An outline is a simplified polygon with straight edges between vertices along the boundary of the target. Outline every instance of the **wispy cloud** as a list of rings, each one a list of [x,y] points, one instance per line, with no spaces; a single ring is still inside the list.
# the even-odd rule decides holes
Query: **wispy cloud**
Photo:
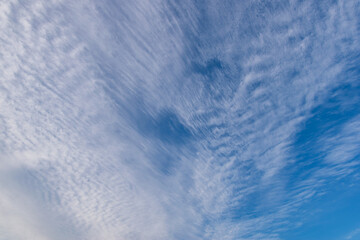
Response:
[[[349,233],[347,237],[345,238],[348,239],[355,239],[353,238],[360,234],[360,228],[358,228]]]
[[[335,3],[310,1],[211,1],[205,4],[194,1],[175,3],[163,1],[5,1],[0,8],[0,150],[0,238],[17,239],[281,239],[280,233],[296,225],[290,224],[293,212],[325,191],[323,179],[336,179],[353,175],[358,168],[359,116],[355,113],[339,124],[335,132],[331,126],[322,128],[328,131],[306,139],[308,123],[315,117],[314,110],[332,98],[331,90],[342,84],[354,84],[355,78],[345,76],[350,65],[356,65],[358,60],[351,60],[352,53],[359,51],[358,8],[356,1],[339,1]],[[304,170],[304,160],[301,154],[310,148],[313,157],[307,163],[319,158],[317,165]]]

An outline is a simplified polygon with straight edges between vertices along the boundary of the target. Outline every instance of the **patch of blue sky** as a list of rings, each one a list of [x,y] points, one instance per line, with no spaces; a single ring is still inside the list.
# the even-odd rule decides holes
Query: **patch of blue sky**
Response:
[[[357,54],[352,53],[340,57],[346,60],[346,69],[338,75],[339,85],[329,90],[326,97],[310,111],[310,117],[299,126],[301,130],[296,134],[295,139],[291,146],[293,161],[286,170],[289,177],[288,187],[294,191],[299,188],[311,189],[311,199],[304,199],[304,205],[293,212],[295,219],[289,221],[295,224],[298,220],[299,227],[280,235],[285,239],[345,239],[346,234],[359,225],[358,212],[360,207],[359,200],[359,190],[358,178],[360,153],[359,146],[360,141],[356,140],[360,137],[357,126],[359,122],[360,112],[359,108],[360,100],[360,85],[358,80],[360,77],[359,58]],[[335,150],[337,154],[330,154]],[[349,139],[343,143],[343,139]]]
[[[350,80],[355,79],[359,76],[358,70],[353,73],[351,67],[348,73],[344,73],[345,76],[339,76],[341,84],[328,92],[328,97],[320,104],[310,111],[310,118],[299,126],[303,128],[296,135],[292,148],[295,155],[296,163],[296,168],[301,174],[305,174],[313,168],[324,165],[323,160],[326,156],[329,150],[326,146],[326,144],[332,144],[323,140],[327,138],[341,138],[342,130],[344,126],[350,121],[359,117],[360,111],[358,107],[360,103],[360,99],[359,95],[360,91],[360,86],[357,81]]]
[[[296,226],[296,227],[289,231],[286,231],[280,234],[280,239],[291,239],[298,240],[302,239],[317,240],[315,239],[323,240],[352,239],[358,239],[358,234],[357,233],[352,236],[348,237],[354,229],[357,229],[360,224],[357,212],[360,212],[360,199],[359,184],[353,185],[354,179],[348,179],[337,184],[327,187],[325,195],[315,198],[293,213],[293,218],[289,221]]]

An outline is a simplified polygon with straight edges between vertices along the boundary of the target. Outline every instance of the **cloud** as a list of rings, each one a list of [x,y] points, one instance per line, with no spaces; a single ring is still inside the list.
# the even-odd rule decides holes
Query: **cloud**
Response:
[[[347,237],[345,238],[348,239],[352,239],[357,236],[360,232],[360,228],[358,228],[349,233]]]
[[[1,6],[1,44],[0,73],[3,77],[0,83],[0,146],[2,150],[0,169],[2,188],[0,192],[0,214],[9,220],[0,220],[0,233],[10,239],[65,239],[85,239],[280,239],[280,233],[291,227],[291,213],[318,195],[325,183],[319,180],[337,175],[350,176],[357,167],[356,156],[358,116],[354,116],[339,127],[339,132],[320,134],[316,138],[323,154],[322,163],[326,166],[300,172],[301,161],[296,154],[298,133],[306,133],[303,123],[312,120],[312,110],[326,103],[332,88],[341,84],[351,52],[358,51],[359,42],[355,1],[340,1],[336,3],[316,3],[312,1],[259,1],[231,2],[213,1],[206,4],[189,1],[174,4],[163,1],[81,1],[9,1]]]

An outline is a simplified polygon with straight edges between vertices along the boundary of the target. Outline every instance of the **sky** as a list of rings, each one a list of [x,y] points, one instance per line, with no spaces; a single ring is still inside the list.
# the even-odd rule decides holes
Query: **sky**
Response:
[[[184,0],[180,1],[160,0],[1,0],[0,5],[0,240],[292,240],[360,240],[360,2],[356,0]]]

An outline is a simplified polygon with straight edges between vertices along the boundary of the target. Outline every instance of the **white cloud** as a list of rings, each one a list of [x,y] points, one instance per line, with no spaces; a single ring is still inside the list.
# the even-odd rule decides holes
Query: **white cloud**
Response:
[[[329,9],[324,7],[325,19],[317,19],[308,1],[299,5],[292,2],[277,14],[265,11],[266,22],[259,22],[259,28],[254,30],[244,20],[246,14],[255,14],[250,2],[232,6],[227,16],[219,16],[216,11],[227,7],[210,2],[207,11],[216,15],[208,16],[192,3],[171,6],[161,1],[124,1],[120,2],[70,1],[12,1],[2,5],[0,11],[0,73],[3,77],[0,83],[0,146],[3,150],[0,163],[0,173],[9,176],[0,193],[0,215],[9,217],[0,220],[0,230],[21,239],[62,239],[61,230],[68,229],[67,239],[158,239],[280,239],[276,231],[295,208],[316,195],[317,188],[308,187],[317,180],[320,173],[299,183],[296,190],[287,190],[280,171],[291,164],[289,152],[294,135],[312,108],[318,104],[314,97],[325,98],[327,90],[338,83],[337,75],[343,71],[344,63],[333,62],[337,53],[354,50],[359,46],[357,32],[352,21],[356,13],[352,5],[354,1],[341,1]],[[192,148],[172,146],[144,135],[137,129],[136,122],[145,116],[155,118],[162,109],[172,109],[191,130],[205,129],[205,137],[192,142]],[[189,70],[192,61],[204,64],[215,56],[224,63],[225,73],[214,72],[214,78],[222,79],[224,84],[212,83],[207,87],[207,77]],[[358,122],[354,122],[344,128],[344,138],[327,140],[339,146],[328,152],[327,161],[334,162],[337,157],[354,151],[356,136],[349,135]],[[154,166],[152,158],[165,155],[180,159],[175,171],[170,175],[163,174]],[[36,179],[47,185],[44,189],[35,184],[30,186],[33,195],[23,191],[23,183],[15,173],[19,170],[33,171]],[[200,25],[202,17],[213,23],[214,31],[204,31]],[[338,49],[338,44],[346,36],[354,41],[348,49]],[[236,91],[224,81],[233,78],[239,78]],[[211,93],[222,92],[228,97],[219,100],[211,97]],[[254,214],[269,206],[275,211],[258,216]],[[59,223],[70,222],[74,229],[67,226],[56,228]],[[19,194],[17,201],[12,201],[10,194]],[[291,36],[296,40],[294,45],[287,44]],[[247,21],[261,21],[261,12],[259,17]],[[330,175],[331,167],[321,174]],[[278,206],[286,198],[288,205]],[[257,195],[262,197],[254,202],[252,198]],[[230,220],[233,213],[239,220]],[[286,31],[279,31],[284,24]],[[252,206],[254,213],[247,212]],[[42,203],[45,207],[38,213]]]

